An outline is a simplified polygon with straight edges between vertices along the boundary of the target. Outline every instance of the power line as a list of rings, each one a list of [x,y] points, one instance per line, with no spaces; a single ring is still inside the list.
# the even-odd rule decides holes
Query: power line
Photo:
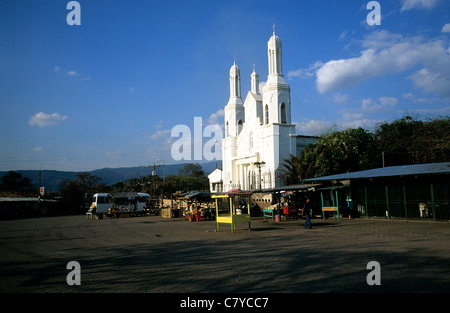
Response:
[[[125,135],[103,136],[92,136],[86,137],[88,136],[76,137],[44,138],[24,138],[20,139],[4,138],[0,139],[0,142],[24,142],[45,141],[56,141],[77,140],[83,140],[90,139],[88,140],[97,139],[112,139],[123,138],[144,137],[149,137],[152,135],[150,134],[142,134],[140,135]]]

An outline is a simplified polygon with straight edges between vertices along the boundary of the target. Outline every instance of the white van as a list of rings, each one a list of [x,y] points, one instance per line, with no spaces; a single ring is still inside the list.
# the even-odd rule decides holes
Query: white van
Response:
[[[137,193],[139,197],[138,196],[137,205],[136,203],[137,208],[136,208],[138,212],[147,212],[147,203],[151,198],[150,194],[138,192],[139,193]]]
[[[90,207],[90,211],[95,215],[95,214],[99,215],[108,213],[108,210],[113,206],[112,201],[112,196],[108,193],[97,193],[93,195],[92,202]]]
[[[88,212],[101,218],[103,214],[110,216],[136,215],[145,216],[148,212],[147,203],[152,197],[147,193],[125,192],[119,193],[98,193],[94,194],[90,208]]]

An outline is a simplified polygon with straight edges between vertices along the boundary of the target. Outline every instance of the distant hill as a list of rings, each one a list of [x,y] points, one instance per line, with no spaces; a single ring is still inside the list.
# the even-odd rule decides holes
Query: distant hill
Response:
[[[99,169],[87,172],[93,175],[100,177],[103,183],[110,185],[127,179],[143,177],[146,176],[151,175],[154,168],[146,166],[140,166],[136,167],[108,168]],[[48,170],[41,170],[41,186],[45,187],[47,192],[56,192],[60,190],[62,185],[67,181],[74,180],[79,172]],[[156,167],[157,176],[162,177],[164,171],[164,176],[173,175],[178,175],[180,169],[186,165],[187,163],[181,164],[172,164]],[[38,187],[39,170],[16,170],[16,172],[21,173],[23,177],[29,178],[34,186]],[[200,163],[206,176],[216,169],[216,165],[221,168],[221,161],[216,162]],[[0,171],[0,179],[9,172],[7,171]]]

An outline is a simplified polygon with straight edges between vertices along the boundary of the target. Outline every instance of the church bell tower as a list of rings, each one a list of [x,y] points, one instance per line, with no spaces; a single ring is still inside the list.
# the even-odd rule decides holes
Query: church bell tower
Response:
[[[267,81],[263,89],[263,112],[264,116],[263,121],[264,124],[278,123],[289,124],[291,123],[291,111],[290,86],[285,82],[282,70],[282,46],[281,41],[274,31],[272,36],[268,42],[268,67],[269,73]]]
[[[225,138],[230,136],[237,137],[239,134],[241,129],[244,122],[245,116],[243,102],[241,96],[241,90],[240,71],[238,67],[234,61],[233,65],[230,69],[230,95],[229,100],[225,108]]]

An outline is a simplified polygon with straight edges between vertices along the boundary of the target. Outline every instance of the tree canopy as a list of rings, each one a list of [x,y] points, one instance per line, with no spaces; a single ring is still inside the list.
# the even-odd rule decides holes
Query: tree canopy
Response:
[[[321,136],[317,142],[308,145],[297,155],[291,155],[283,164],[287,184],[294,184],[303,179],[363,170],[384,166],[425,163],[446,162],[450,161],[450,117],[443,117],[427,120],[421,120],[406,116],[397,121],[380,123],[372,133],[362,128],[350,129],[339,131],[331,131]]]
[[[29,178],[23,176],[22,174],[15,171],[9,171],[8,173],[1,178],[0,189],[0,190],[11,191],[28,191],[33,189],[34,188]]]
[[[128,179],[124,182],[115,183],[112,187],[112,191],[125,191],[146,192],[154,196],[170,195],[178,191],[184,192],[192,190],[209,190],[209,183],[208,178],[205,174],[201,165],[197,163],[188,163],[178,170],[178,175],[168,175],[164,177],[155,176],[151,175],[139,178]]]
[[[440,162],[448,162],[450,159],[450,117],[440,117],[423,121],[407,116],[390,123],[388,122],[380,123],[375,131],[375,137],[380,151],[384,152],[385,162],[385,166],[407,164],[433,163]]]

